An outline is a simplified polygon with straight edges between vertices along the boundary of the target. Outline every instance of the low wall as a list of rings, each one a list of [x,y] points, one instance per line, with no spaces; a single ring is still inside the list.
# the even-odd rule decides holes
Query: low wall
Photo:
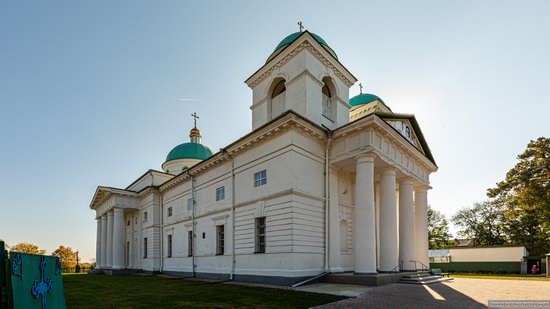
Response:
[[[521,262],[452,262],[450,263],[430,263],[430,268],[440,268],[444,272],[481,272],[504,273],[521,273]]]

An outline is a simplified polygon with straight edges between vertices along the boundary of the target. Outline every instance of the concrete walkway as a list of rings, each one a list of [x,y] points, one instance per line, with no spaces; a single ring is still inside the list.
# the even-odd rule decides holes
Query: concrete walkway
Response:
[[[424,286],[398,283],[384,286],[368,288],[366,292],[357,297],[317,307],[318,308],[440,308],[444,307],[451,308],[487,308],[489,300],[550,300],[550,282],[542,281],[510,280],[478,279],[455,278],[454,281],[433,284]]]

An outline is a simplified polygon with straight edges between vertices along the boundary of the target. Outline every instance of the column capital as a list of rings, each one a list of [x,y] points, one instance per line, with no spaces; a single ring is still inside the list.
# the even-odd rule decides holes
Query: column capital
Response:
[[[355,159],[357,163],[373,162],[376,155],[372,153],[364,153],[366,154],[362,154],[355,156]]]
[[[396,172],[396,169],[392,167],[387,167],[382,170],[382,175],[391,175],[395,176]]]
[[[411,185],[412,187],[413,183],[413,180],[410,178],[406,178],[399,181],[399,183],[400,186],[407,185]]]
[[[107,217],[112,217],[114,213],[113,211],[107,211],[106,213]]]
[[[422,184],[416,184],[414,187],[415,192],[426,192],[431,189],[432,189],[432,187],[428,185]]]
[[[124,211],[124,209],[119,207],[113,207],[113,213],[115,212],[119,213]]]

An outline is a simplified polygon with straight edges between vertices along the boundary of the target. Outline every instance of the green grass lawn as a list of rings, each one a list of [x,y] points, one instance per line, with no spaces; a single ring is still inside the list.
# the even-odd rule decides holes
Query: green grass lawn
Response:
[[[513,280],[521,280],[542,281],[550,281],[550,278],[545,277],[525,275],[513,274],[481,274],[459,273],[452,273],[449,275],[453,278],[465,278],[486,279],[490,279]]]
[[[68,274],[63,276],[66,301],[68,308],[243,308],[304,308],[345,299],[343,297],[278,289],[251,287],[231,284],[213,283],[182,279],[165,278],[156,276],[103,276],[80,274]]]

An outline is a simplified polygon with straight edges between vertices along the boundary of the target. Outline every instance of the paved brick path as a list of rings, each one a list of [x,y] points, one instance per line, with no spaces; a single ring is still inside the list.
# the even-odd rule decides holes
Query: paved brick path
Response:
[[[425,286],[405,284],[394,284],[373,288],[358,297],[345,300],[339,302],[317,307],[321,308],[444,308],[486,308],[489,300],[550,300],[550,282],[542,281],[478,279],[455,278],[453,282],[438,283]]]

